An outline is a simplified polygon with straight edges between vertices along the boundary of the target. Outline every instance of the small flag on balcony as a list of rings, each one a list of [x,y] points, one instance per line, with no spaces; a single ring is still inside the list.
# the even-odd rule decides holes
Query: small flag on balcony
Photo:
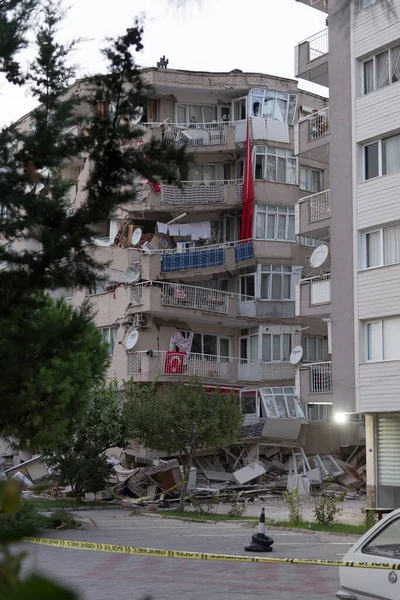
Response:
[[[254,187],[252,161],[252,152],[250,136],[250,122],[247,118],[246,133],[246,149],[244,169],[243,190],[243,207],[240,238],[241,240],[250,239],[253,237],[252,232],[252,227],[254,207]]]

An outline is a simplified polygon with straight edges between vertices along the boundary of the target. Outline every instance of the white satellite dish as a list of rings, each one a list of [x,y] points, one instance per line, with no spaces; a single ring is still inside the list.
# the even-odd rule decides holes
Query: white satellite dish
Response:
[[[295,365],[301,362],[303,355],[303,350],[302,346],[296,346],[292,351],[290,355],[290,364]]]
[[[141,272],[139,268],[137,267],[128,267],[125,271],[124,273],[125,277],[128,282],[135,283],[139,281],[141,276]]]
[[[131,123],[134,125],[138,124],[141,120],[143,116],[144,112],[144,111],[143,107],[139,106],[137,106],[134,111],[131,118]]]
[[[329,249],[328,246],[324,245],[320,245],[313,251],[311,255],[309,260],[311,267],[316,268],[322,266],[328,257],[329,253]]]
[[[132,245],[135,246],[138,244],[142,236],[142,230],[139,228],[138,228],[133,231],[133,232],[131,240]]]
[[[127,349],[130,350],[134,348],[138,341],[139,335],[139,333],[137,329],[132,329],[127,335],[125,344]]]

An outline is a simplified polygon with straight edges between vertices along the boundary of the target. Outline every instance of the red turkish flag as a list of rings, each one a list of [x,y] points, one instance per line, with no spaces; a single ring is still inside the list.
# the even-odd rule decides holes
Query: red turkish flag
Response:
[[[164,367],[164,374],[182,374],[183,370],[185,357],[187,356],[186,352],[182,352],[168,351],[166,355]]]

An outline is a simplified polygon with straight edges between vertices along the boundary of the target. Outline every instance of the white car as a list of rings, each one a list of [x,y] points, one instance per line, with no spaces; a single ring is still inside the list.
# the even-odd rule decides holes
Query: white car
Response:
[[[339,600],[400,600],[400,571],[394,570],[340,567],[339,571],[341,588],[336,595]],[[375,525],[363,536],[358,540],[344,557],[343,561],[379,563],[387,563],[395,565],[400,569],[400,508],[389,514]]]

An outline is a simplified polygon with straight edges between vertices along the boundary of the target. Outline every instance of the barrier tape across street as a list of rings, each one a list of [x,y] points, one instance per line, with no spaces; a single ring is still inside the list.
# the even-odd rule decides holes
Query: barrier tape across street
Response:
[[[283,564],[308,565],[342,567],[377,569],[396,571],[400,570],[400,564],[386,563],[360,562],[294,558],[262,557],[218,554],[212,553],[205,553],[189,551],[181,551],[135,547],[131,546],[121,545],[104,544],[95,542],[87,542],[57,539],[27,537],[22,540],[29,543],[55,547],[80,550],[148,556],[185,559],[241,562],[250,563]]]

